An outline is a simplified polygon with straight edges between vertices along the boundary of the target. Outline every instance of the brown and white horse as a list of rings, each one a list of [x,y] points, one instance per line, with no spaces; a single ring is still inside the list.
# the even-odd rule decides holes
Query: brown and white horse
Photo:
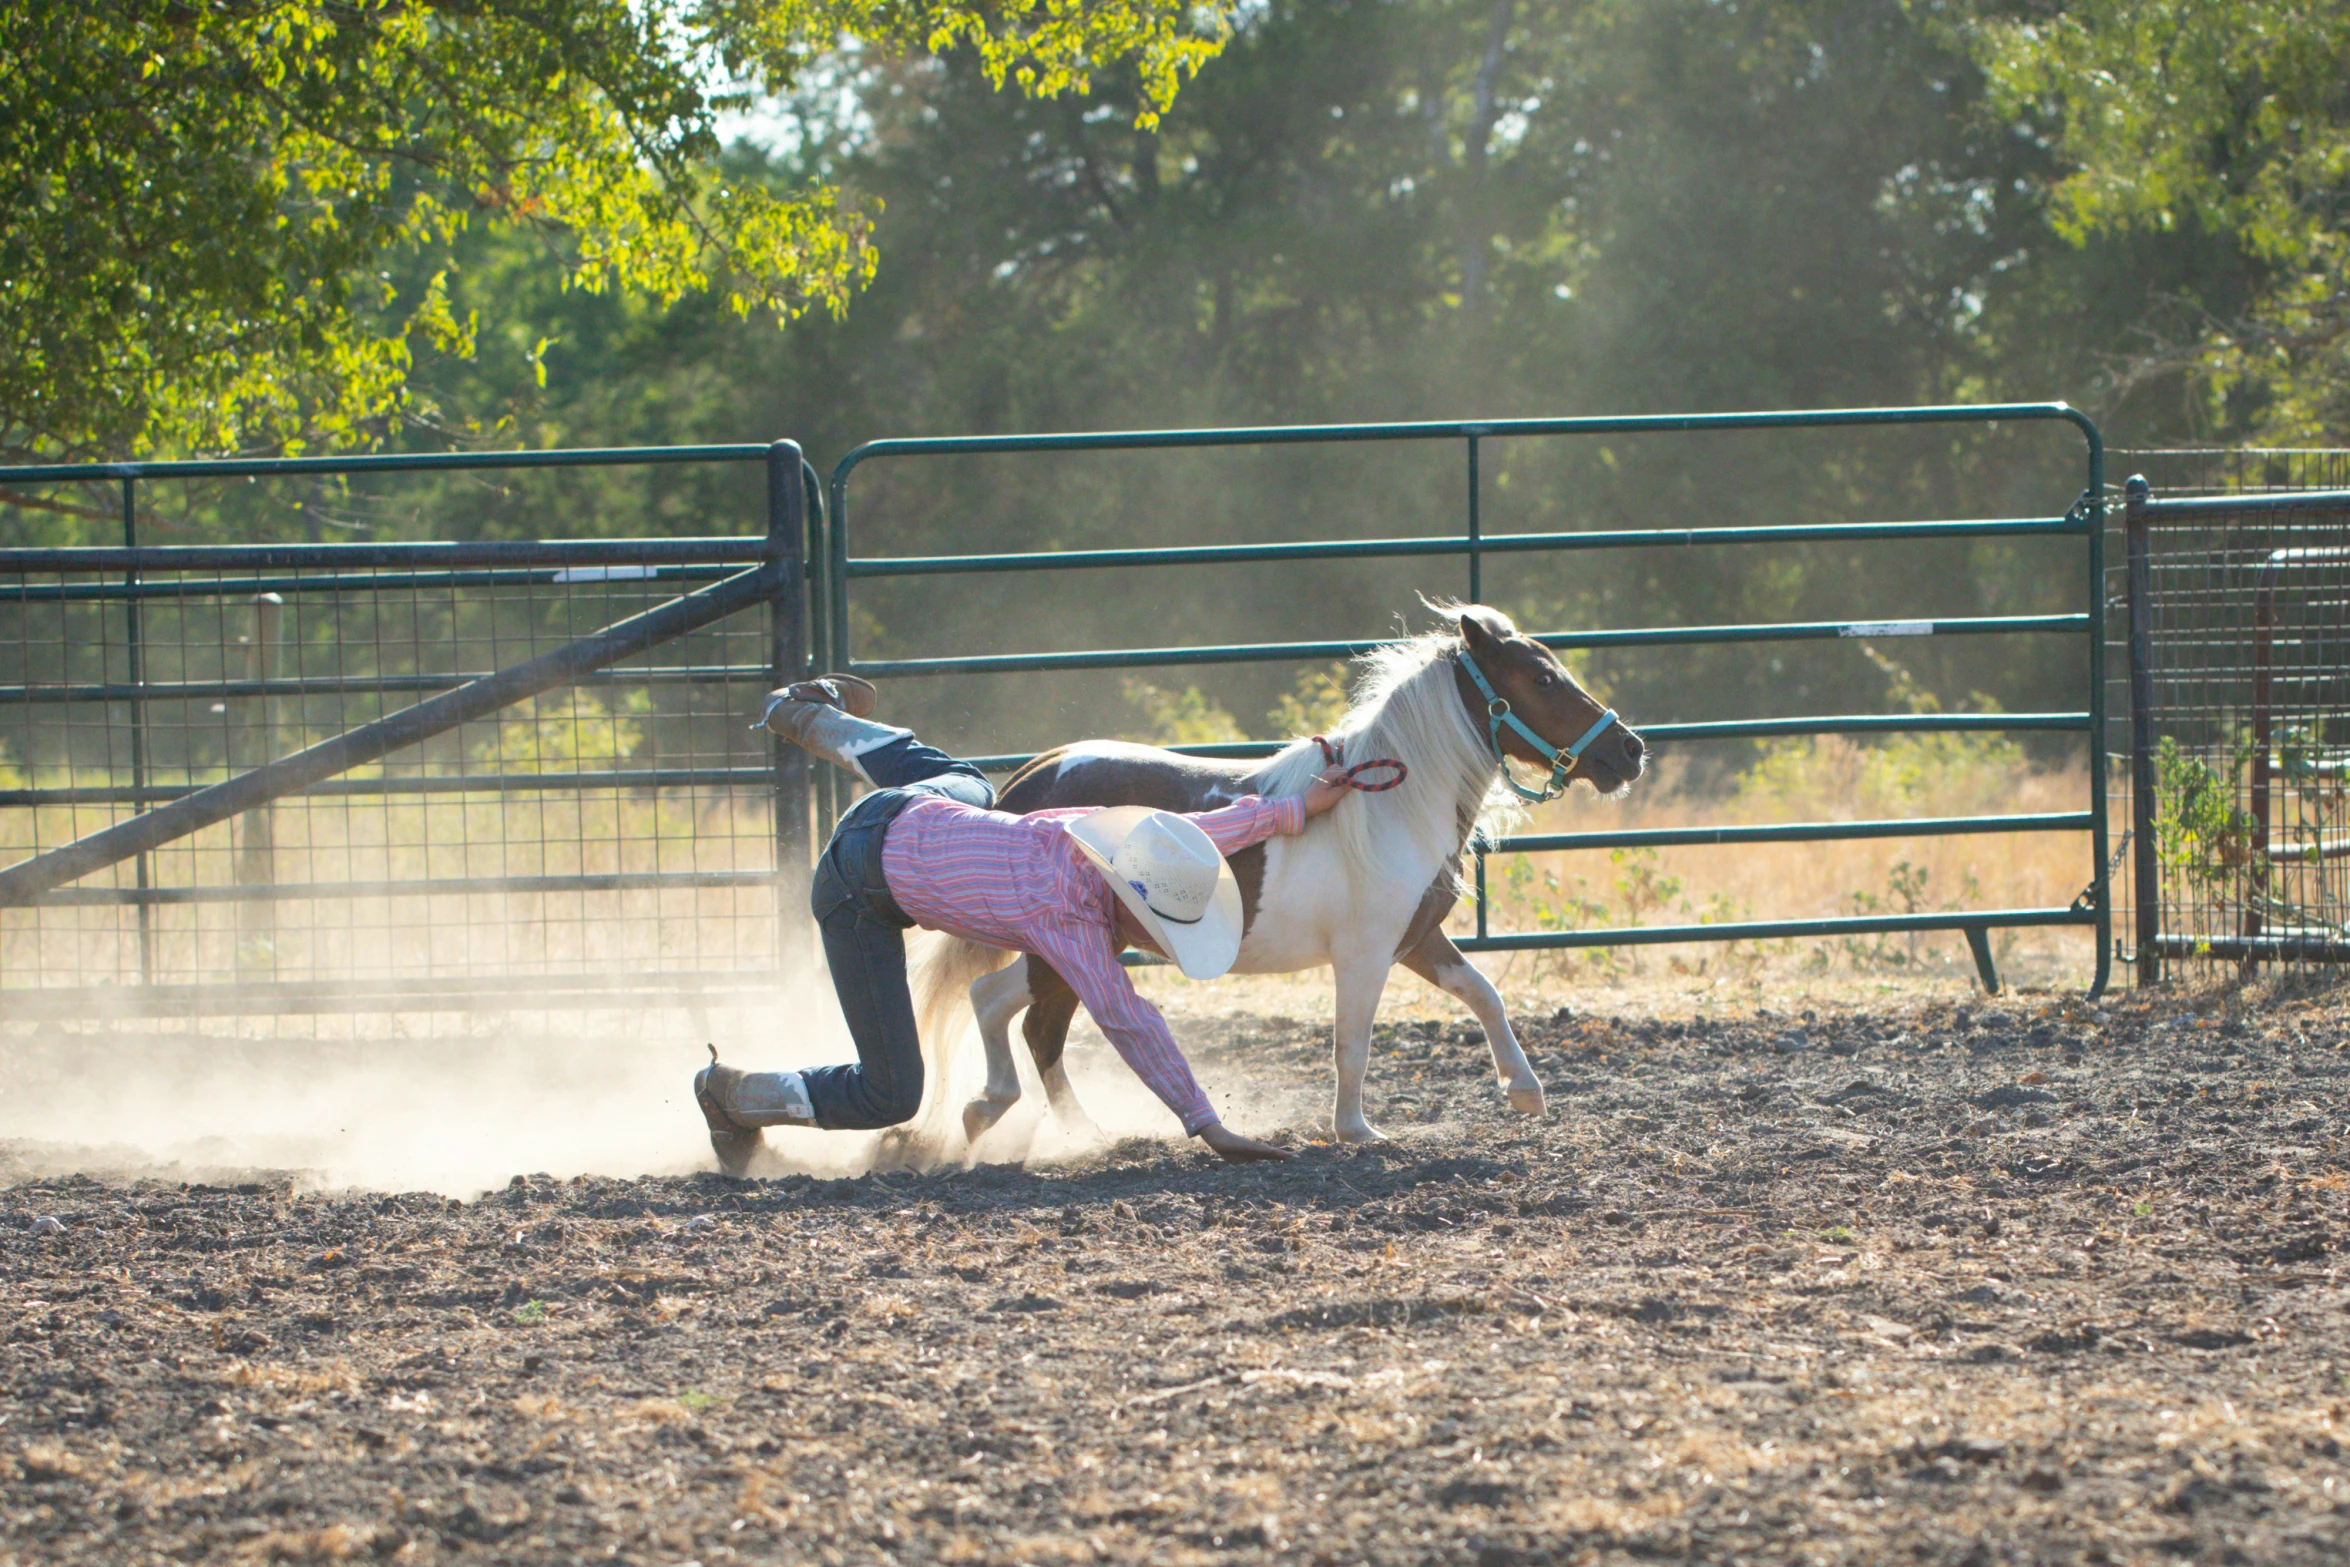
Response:
[[[1514,1111],[1540,1115],[1545,1093],[1515,1036],[1499,993],[1440,928],[1460,893],[1463,850],[1474,829],[1493,831],[1516,810],[1499,754],[1547,768],[1555,791],[1580,778],[1603,794],[1620,793],[1643,772],[1643,744],[1620,722],[1599,727],[1606,711],[1547,650],[1490,607],[1444,605],[1457,624],[1367,654],[1350,710],[1329,738],[1349,762],[1394,757],[1408,768],[1400,787],[1352,794],[1296,838],[1276,838],[1230,857],[1242,897],[1245,933],[1234,973],[1281,973],[1331,966],[1336,978],[1334,1134],[1347,1142],[1378,1139],[1361,1102],[1374,1016],[1390,970],[1397,962],[1467,1004],[1485,1030],[1498,1078]],[[1210,761],[1125,742],[1087,741],[1040,754],[1008,781],[997,807],[1008,812],[1134,804],[1184,813],[1214,809],[1241,796],[1301,794],[1326,764],[1314,739],[1299,739],[1263,763]],[[1080,1128],[1090,1121],[1071,1091],[1061,1057],[1077,997],[1051,965],[1032,955],[999,968],[1001,953],[955,940],[923,966],[926,1020],[960,1012],[947,988],[967,983],[987,1053],[988,1085],[964,1110],[965,1136],[976,1142],[1020,1097],[1009,1039],[1010,1021],[1025,1009],[1023,1032],[1057,1119]],[[930,1082],[947,1084],[945,1054],[961,1030],[924,1029]],[[1478,670],[1511,712],[1546,742],[1547,756],[1491,712],[1500,705],[1476,687]],[[1586,745],[1572,760],[1561,753],[1581,736]]]

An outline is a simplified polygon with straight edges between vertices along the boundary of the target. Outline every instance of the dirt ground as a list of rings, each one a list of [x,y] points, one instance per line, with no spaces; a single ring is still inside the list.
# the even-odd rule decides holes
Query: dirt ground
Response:
[[[1473,1029],[1425,1021],[1382,1029],[1371,1083],[1392,1143],[1342,1149],[1307,1132],[1328,1088],[1322,1026],[1276,1018],[1178,1024],[1210,1084],[1269,1083],[1246,1129],[1288,1122],[1293,1164],[1225,1168],[1193,1148],[1137,1139],[1068,1162],[840,1180],[525,1179],[475,1200],[305,1191],[277,1176],[227,1186],[14,1177],[0,1200],[0,1562],[583,1561],[1534,1563],[1552,1561],[2338,1563],[2350,1558],[2349,1003],[2337,998],[2081,1003],[2030,995],[1717,1018],[1555,1015],[1527,1029],[1554,1101],[1542,1123],[1508,1117]]]

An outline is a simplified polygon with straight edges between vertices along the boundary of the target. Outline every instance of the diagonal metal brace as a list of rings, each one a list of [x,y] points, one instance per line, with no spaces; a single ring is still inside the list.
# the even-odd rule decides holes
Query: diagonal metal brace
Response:
[[[21,906],[39,895],[429,738],[544,692],[766,600],[781,581],[780,568],[769,564],[736,574],[534,658],[484,677],[0,871],[0,907]]]

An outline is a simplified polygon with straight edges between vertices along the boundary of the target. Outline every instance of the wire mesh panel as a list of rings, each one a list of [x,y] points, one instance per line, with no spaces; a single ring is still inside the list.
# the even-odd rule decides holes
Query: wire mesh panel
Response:
[[[2140,478],[2127,491],[2136,942],[2142,980],[2158,979],[2166,965],[2299,966],[2350,962],[2350,490],[2160,498]]]
[[[800,938],[806,822],[798,759],[749,724],[765,691],[804,662],[799,622],[778,609],[799,590],[799,538],[781,562],[774,530],[766,537],[520,543],[0,550],[0,1002],[6,1012],[379,1009],[588,1001],[772,986]],[[155,840],[118,853],[111,840],[150,829]]]

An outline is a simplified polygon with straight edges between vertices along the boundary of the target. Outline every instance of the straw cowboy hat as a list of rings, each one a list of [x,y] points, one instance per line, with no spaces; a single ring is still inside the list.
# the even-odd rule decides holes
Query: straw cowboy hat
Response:
[[[1201,981],[1221,977],[1236,960],[1243,933],[1242,903],[1236,879],[1211,839],[1197,824],[1182,816],[1137,805],[1103,809],[1069,822],[1064,830],[1102,871],[1113,891],[1187,977]]]

